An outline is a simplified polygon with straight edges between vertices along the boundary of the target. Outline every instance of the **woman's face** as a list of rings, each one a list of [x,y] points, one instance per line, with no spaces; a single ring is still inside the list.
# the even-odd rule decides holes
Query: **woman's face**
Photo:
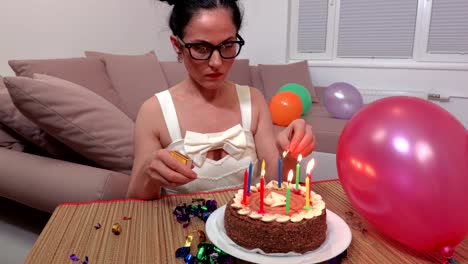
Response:
[[[236,40],[237,29],[233,23],[231,14],[229,10],[222,8],[216,9],[204,10],[193,16],[191,20],[187,25],[184,31],[184,36],[183,41],[186,43],[192,43],[207,42],[213,45],[218,45],[224,42]],[[226,59],[222,58],[216,49],[209,60],[196,60],[191,57],[188,49],[182,47],[181,51],[183,57],[183,61],[190,77],[203,88],[208,89],[219,89],[223,84],[232,66],[234,59]]]

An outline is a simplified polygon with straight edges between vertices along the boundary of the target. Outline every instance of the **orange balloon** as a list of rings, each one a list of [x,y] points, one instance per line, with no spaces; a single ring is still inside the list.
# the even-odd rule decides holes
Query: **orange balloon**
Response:
[[[289,91],[284,91],[278,93],[274,95],[270,101],[269,105],[269,109],[271,114],[272,120],[274,124],[282,126],[286,126],[290,124],[294,120],[301,116],[303,106],[300,97],[296,93]]]

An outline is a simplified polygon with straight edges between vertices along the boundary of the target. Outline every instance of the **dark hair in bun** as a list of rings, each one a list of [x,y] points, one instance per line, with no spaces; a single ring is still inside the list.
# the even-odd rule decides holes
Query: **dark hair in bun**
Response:
[[[159,0],[162,2],[166,2],[170,5],[175,5],[175,2],[178,0]]]
[[[231,11],[232,17],[233,22],[238,32],[240,30],[243,18],[239,7],[236,0],[159,0],[162,2],[166,2],[173,7],[169,20],[169,26],[173,34],[174,35],[183,38],[184,34],[184,30],[186,26],[190,21],[195,14],[201,10],[206,10],[219,8],[223,8],[227,9]]]

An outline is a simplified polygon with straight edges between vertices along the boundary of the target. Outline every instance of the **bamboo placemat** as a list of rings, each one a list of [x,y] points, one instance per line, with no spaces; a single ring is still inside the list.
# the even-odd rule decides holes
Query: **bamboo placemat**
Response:
[[[199,229],[204,231],[204,222],[197,218],[192,218],[189,226],[185,229],[176,220],[172,212],[176,206],[184,203],[191,204],[193,198],[215,199],[219,207],[227,203],[233,196],[235,191],[229,190],[221,192],[171,196],[154,201],[129,200],[109,201],[98,201],[89,203],[63,204],[57,207],[29,254],[25,263],[82,263],[87,255],[90,264],[101,263],[109,264],[132,263],[183,263],[182,259],[175,259],[175,249],[184,246],[186,235]],[[352,231],[353,239],[343,263],[412,263],[440,263],[440,259],[437,255],[418,252],[402,245],[386,237],[370,225],[354,211],[338,181],[330,181],[312,185],[313,189],[323,197],[329,210],[333,211],[346,221]],[[468,238],[455,248],[455,260],[459,263],[468,263]],[[114,223],[119,223],[123,230],[119,236],[112,233],[111,228]],[[71,253],[81,260],[76,262],[70,259]],[[192,243],[192,248],[196,253],[196,243]],[[102,228],[95,228],[99,223]]]

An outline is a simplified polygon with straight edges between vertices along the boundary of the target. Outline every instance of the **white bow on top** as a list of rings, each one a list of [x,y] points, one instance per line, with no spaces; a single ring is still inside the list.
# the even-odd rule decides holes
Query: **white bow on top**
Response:
[[[244,150],[247,148],[247,141],[246,136],[240,124],[239,124],[223,132],[204,134],[195,132],[187,131],[184,140],[184,148],[188,156],[192,159],[195,164],[199,167],[205,162],[207,151],[214,149],[222,149],[228,153],[228,154],[236,159],[240,159]]]

